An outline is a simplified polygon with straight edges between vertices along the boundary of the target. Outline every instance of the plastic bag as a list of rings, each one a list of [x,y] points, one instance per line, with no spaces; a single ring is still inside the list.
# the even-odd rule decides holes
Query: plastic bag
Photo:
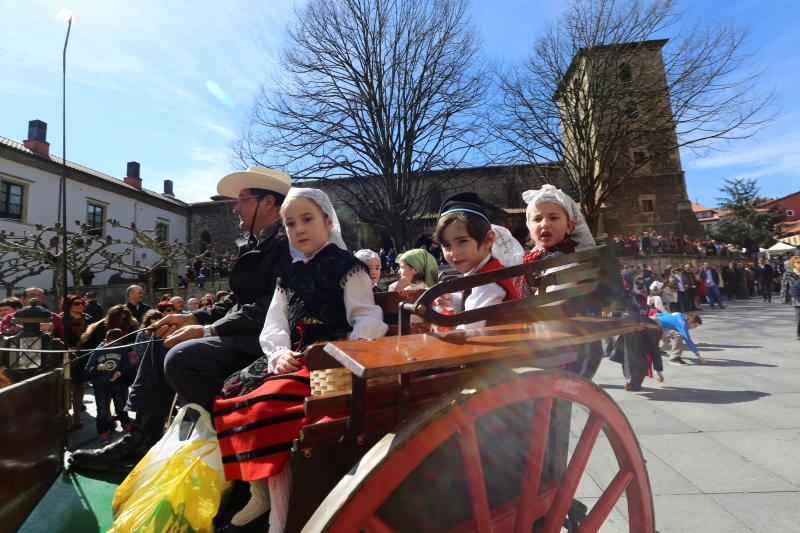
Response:
[[[180,410],[167,432],[136,466],[117,489],[112,502],[112,512],[115,520],[108,532],[127,533],[200,532],[213,530],[212,522],[218,510],[223,494],[231,485],[224,478],[221,456],[215,433],[208,412],[194,404],[188,404]],[[188,410],[196,410],[200,416],[190,436],[184,440],[180,440],[180,428]]]

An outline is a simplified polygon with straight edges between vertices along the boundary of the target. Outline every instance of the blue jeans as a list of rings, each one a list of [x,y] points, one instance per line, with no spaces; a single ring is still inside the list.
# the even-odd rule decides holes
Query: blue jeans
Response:
[[[113,423],[108,421],[110,413],[110,400],[113,400],[115,410],[121,422],[125,424],[129,422],[129,417],[125,410],[126,394],[127,385],[124,379],[120,378],[113,382],[105,384],[93,383],[94,395],[97,411],[96,426],[98,434],[107,433],[113,427]]]
[[[714,308],[715,304],[718,304],[720,308],[724,307],[721,300],[719,287],[715,285],[708,286],[707,284],[705,296],[707,301],[712,308]]]

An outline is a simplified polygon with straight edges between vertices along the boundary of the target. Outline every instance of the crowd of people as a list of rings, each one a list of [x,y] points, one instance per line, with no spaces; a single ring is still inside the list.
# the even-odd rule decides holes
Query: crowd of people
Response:
[[[665,236],[655,231],[649,230],[639,234],[615,235],[613,239],[616,255],[621,256],[647,256],[655,254],[670,254],[694,256],[700,258],[709,256],[724,257],[749,257],[753,258],[758,250],[754,243],[747,243],[746,248],[736,244],[721,242],[708,237],[701,239],[692,239],[687,235],[678,235],[671,231]]]
[[[438,281],[439,261],[430,248],[411,249],[399,255],[363,250],[350,254],[342,239],[338,217],[326,193],[317,189],[292,187],[288,174],[258,167],[225,176],[217,186],[218,195],[237,198],[234,209],[242,230],[249,233],[229,274],[229,294],[206,295],[194,302],[165,294],[154,309],[143,303],[144,291],[136,284],[128,289],[126,302],[113,306],[100,319],[87,314],[88,297],[67,296],[72,328],[70,344],[90,356],[76,355],[72,379],[92,382],[98,401],[97,432],[107,440],[112,423],[109,404],[113,402],[125,436],[99,449],[78,449],[70,455],[71,468],[101,470],[135,464],[161,436],[175,392],[183,403],[195,403],[213,415],[226,479],[249,483],[250,499],[231,519],[232,527],[242,527],[269,511],[269,532],[281,532],[286,525],[292,468],[287,461],[291,445],[305,422],[303,400],[310,395],[310,372],[303,357],[304,349],[315,342],[343,339],[376,339],[389,330],[373,295],[382,273],[397,263],[399,275],[391,290],[425,289]],[[445,200],[440,209],[433,238],[445,262],[461,275],[468,276],[535,261],[553,254],[570,254],[596,245],[577,203],[561,190],[547,184],[539,190],[524,192],[527,226],[533,246],[526,251],[507,229],[491,223],[489,206],[474,193],[459,193]],[[722,294],[745,295],[738,280],[743,268],[733,264],[730,275],[706,264],[698,270],[686,265],[657,274],[645,266],[625,266],[623,274],[630,316],[651,325],[637,347],[627,338],[610,345],[609,352],[622,353],[623,369],[632,391],[641,385],[644,369],[652,367],[663,381],[658,342],[663,340],[678,365],[683,342],[700,357],[688,331],[703,323],[693,312],[706,296],[709,306],[724,308]],[[523,279],[507,279],[440,297],[435,304],[465,312],[536,293]],[[753,272],[759,287],[773,284],[778,271],[760,260]],[[800,281],[791,284],[796,306],[800,307]],[[64,323],[53,313],[53,333],[58,337],[57,322]],[[74,423],[79,424],[80,406],[74,405]],[[40,292],[30,290],[24,296],[29,301]],[[481,327],[485,320],[458,327]],[[135,420],[122,414],[135,411]],[[73,383],[73,394],[83,396]]]

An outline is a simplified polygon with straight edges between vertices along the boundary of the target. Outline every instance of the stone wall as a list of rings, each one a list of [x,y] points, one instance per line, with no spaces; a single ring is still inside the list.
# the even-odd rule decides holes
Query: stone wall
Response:
[[[243,235],[239,227],[239,217],[233,213],[234,201],[230,200],[217,200],[215,201],[202,202],[189,205],[189,214],[187,222],[188,227],[187,232],[188,242],[202,242],[213,243],[217,250],[226,250],[236,254],[235,241]]]

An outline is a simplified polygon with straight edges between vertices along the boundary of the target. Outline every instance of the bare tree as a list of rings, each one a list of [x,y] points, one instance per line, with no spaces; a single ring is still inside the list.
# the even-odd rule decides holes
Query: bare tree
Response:
[[[53,271],[57,299],[59,303],[63,297],[61,293],[62,267],[61,226],[57,223],[50,226],[39,224],[35,226],[33,231],[27,231],[22,234],[0,231],[0,253],[4,253],[28,265],[32,276],[49,269]],[[104,237],[96,235],[94,229],[77,221],[78,231],[67,231],[67,268],[72,277],[74,290],[79,291],[83,288],[82,273],[88,270],[102,270],[117,262],[130,251],[118,248],[121,242],[108,236]]]
[[[592,230],[596,229],[601,206],[618,187],[648,164],[672,163],[679,170],[678,148],[687,148],[702,152],[724,141],[747,137],[772,118],[769,111],[772,95],[757,91],[758,72],[751,68],[751,58],[745,50],[746,33],[731,26],[696,28],[681,35],[679,24],[681,17],[674,0],[570,0],[564,15],[537,40],[529,58],[516,69],[499,77],[502,97],[494,130],[508,148],[508,159],[528,161],[538,165],[557,163],[577,193]],[[663,52],[663,67],[652,59]]]
[[[35,276],[49,268],[46,264],[35,258],[22,257],[13,252],[4,249],[0,245],[0,282],[5,288],[6,296],[11,296],[18,283],[30,277]]]
[[[486,142],[480,113],[486,94],[486,75],[478,66],[478,41],[469,21],[467,0],[312,0],[297,15],[297,22],[288,29],[288,46],[279,57],[282,76],[276,80],[274,89],[263,87],[252,110],[248,127],[233,146],[237,156],[242,162],[275,165],[288,169],[296,176],[324,179],[342,201],[351,207],[363,221],[384,229],[399,244],[407,241],[407,220],[427,208],[429,194],[442,191],[448,184],[424,178],[428,170],[455,167]]]
[[[171,242],[163,238],[163,235],[158,228],[150,229],[140,229],[134,222],[127,226],[114,219],[109,219],[108,223],[113,227],[126,229],[131,232],[131,240],[125,243],[130,248],[144,248],[152,251],[159,256],[158,260],[149,265],[143,264],[139,261],[128,261],[123,257],[119,257],[113,266],[119,271],[144,277],[146,281],[146,288],[147,298],[154,302],[155,294],[155,282],[156,272],[162,268],[167,270],[170,286],[175,290],[178,286],[178,270],[181,263],[191,263],[198,259],[204,258],[213,252],[213,248],[209,247],[204,251],[197,253],[197,246],[175,240]]]

